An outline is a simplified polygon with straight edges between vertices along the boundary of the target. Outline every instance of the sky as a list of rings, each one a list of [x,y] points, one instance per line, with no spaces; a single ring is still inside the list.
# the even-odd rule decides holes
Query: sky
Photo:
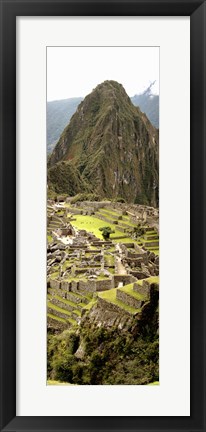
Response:
[[[159,94],[159,47],[47,47],[47,101],[65,99],[73,97],[84,97],[92,91],[97,85],[106,80],[114,80],[121,83],[130,97],[143,92],[151,83],[155,81],[152,91],[155,94]]]

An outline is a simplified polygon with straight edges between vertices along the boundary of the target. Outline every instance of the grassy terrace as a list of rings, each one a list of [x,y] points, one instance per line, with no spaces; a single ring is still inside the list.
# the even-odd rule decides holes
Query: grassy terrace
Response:
[[[151,276],[151,277],[144,279],[146,281],[150,283],[159,283],[159,276]],[[140,285],[144,284],[143,283],[143,280],[138,280],[136,283]]]
[[[115,211],[116,210],[111,210],[106,208],[102,208],[98,211],[103,212],[109,215],[118,216],[116,217],[122,216],[121,212]]]
[[[115,233],[110,235],[110,239],[115,242],[119,242],[120,239],[124,242],[130,242],[131,238],[125,235],[125,237],[122,232],[118,231],[118,226],[101,220],[97,218],[92,216],[76,215],[75,216],[76,220],[71,222],[72,225],[78,229],[84,229],[87,231],[92,232],[95,236],[101,240],[103,240],[103,239],[102,235],[98,228],[101,228],[105,226],[110,226],[113,231],[114,229]]]
[[[132,222],[131,221],[129,217],[123,216],[119,213],[114,212],[116,211],[111,211],[103,209],[102,209],[98,211],[97,215],[98,217],[98,213],[99,214],[106,217],[107,218],[115,222],[115,221],[119,223],[117,224],[125,228],[131,228],[136,226],[136,224]],[[122,219],[115,219],[115,217],[120,217],[121,215]]]
[[[72,325],[76,325],[77,323],[73,318],[69,317],[67,318],[69,319],[65,319],[60,317],[56,315],[51,314],[53,313],[48,313],[47,316],[52,319],[62,323],[64,324],[68,324],[68,323]]]
[[[76,324],[76,322],[72,317],[72,313],[78,316],[79,317],[81,317],[81,311],[84,309],[88,311],[90,310],[95,303],[97,303],[97,298],[93,298],[92,294],[79,294],[72,292],[73,296],[79,299],[82,299],[88,302],[88,303],[83,302],[79,303],[72,302],[72,301],[64,298],[58,295],[53,295],[49,294],[47,295],[48,301],[48,307],[57,313],[59,312],[64,313],[68,315],[68,319],[60,317],[51,313],[48,313],[47,316],[55,320],[63,323],[66,324],[69,322],[71,324]],[[57,306],[52,303],[52,299],[55,299],[60,301],[66,307],[67,305],[73,308],[71,311],[63,308],[64,307]]]
[[[102,293],[98,293],[98,296],[103,299],[110,303],[112,303],[116,305],[121,309],[130,313],[131,314],[135,314],[140,311],[140,309],[136,309],[132,307],[127,305],[121,301],[116,298],[116,296],[117,288],[115,288],[110,290],[101,292]]]
[[[148,243],[153,242],[153,240],[147,241],[145,237],[139,238],[138,241],[133,239],[129,236],[125,234],[125,236],[122,232],[118,231],[118,225],[112,224],[101,220],[94,216],[79,215],[75,215],[75,220],[71,222],[73,226],[79,229],[84,229],[89,232],[92,232],[95,236],[101,240],[103,239],[101,232],[100,233],[99,228],[106,226],[110,226],[116,233],[110,235],[110,239],[115,243],[121,242],[126,243],[133,242],[139,244],[144,244],[146,240]],[[159,256],[159,247],[149,246],[145,249],[149,250]],[[156,235],[155,231],[151,229],[151,230],[147,232],[147,235]],[[128,223],[131,227],[136,225],[129,222]]]
[[[74,308],[75,309],[79,307],[82,308],[86,306],[86,303],[75,303],[69,300],[63,298],[60,296],[56,295],[52,298],[55,298],[61,302],[62,303],[66,305],[68,305]]]
[[[60,307],[55,305],[49,301],[47,304],[49,306],[47,307],[57,312],[64,313],[66,315],[68,315],[68,317],[71,317],[71,312],[65,309],[60,308]]]
[[[54,315],[50,313],[49,313],[46,315],[50,318],[65,324],[67,323],[66,319],[64,319],[55,315]]]
[[[76,321],[71,317],[71,312],[65,309],[60,308],[60,307],[55,305],[50,302],[47,303],[48,308],[49,308],[53,311],[54,315],[51,313],[46,314],[51,317],[49,318],[57,319],[55,320],[60,321],[60,318],[61,318],[61,322],[69,323],[73,325],[76,325]],[[58,312],[63,314],[67,316],[68,316],[68,319],[60,317],[57,315],[55,315],[55,311],[58,314]]]
[[[117,221],[117,217],[122,216],[113,212],[108,212],[102,209],[99,209],[101,210],[97,210],[99,211],[94,214],[98,215],[96,216],[101,215],[109,219],[113,219]]]
[[[97,302],[97,298],[92,298],[90,302],[86,305],[84,307],[85,310],[89,311]]]
[[[138,300],[144,300],[145,298],[145,296],[141,294],[134,291],[133,290],[133,286],[134,284],[133,283],[129,284],[124,286],[125,287],[119,288],[117,289],[126,293],[132,297],[133,297]]]

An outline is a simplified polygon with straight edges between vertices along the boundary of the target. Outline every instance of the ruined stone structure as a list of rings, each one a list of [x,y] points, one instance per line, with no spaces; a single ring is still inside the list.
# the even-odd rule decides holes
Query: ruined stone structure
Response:
[[[60,199],[61,203],[49,202],[47,218],[47,232],[50,239],[47,248],[47,280],[48,302],[48,328],[58,332],[67,327],[80,324],[82,319],[89,314],[95,325],[116,326],[123,329],[130,325],[132,319],[140,314],[144,305],[149,301],[152,281],[158,284],[159,266],[159,258],[157,253],[159,245],[158,226],[158,210],[150,207],[135,205],[126,205],[121,203],[99,202],[83,202],[72,205]],[[87,216],[92,215],[97,219],[113,225],[122,235],[123,239],[119,238],[118,242],[101,240],[92,233],[83,228],[79,229],[75,227],[75,218],[79,215]],[[139,240],[132,235],[133,228],[141,220],[144,234]],[[125,243],[124,239],[125,235],[130,237]]]

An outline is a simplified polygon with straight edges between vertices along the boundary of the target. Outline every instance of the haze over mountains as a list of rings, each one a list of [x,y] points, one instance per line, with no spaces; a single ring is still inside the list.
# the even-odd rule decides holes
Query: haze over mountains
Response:
[[[72,116],[75,112],[78,106],[83,99],[82,97],[76,97],[60,100],[47,102],[47,150],[48,154],[51,153],[60,136],[64,129],[68,124]],[[144,112],[155,128],[159,128],[159,95],[154,95],[152,92],[152,87],[154,83],[151,84],[143,93],[134,95],[131,99],[132,102],[135,106],[139,106],[142,112]]]
[[[129,202],[158,206],[159,180],[159,166],[158,131],[150,122],[145,114],[141,112],[139,108],[134,106],[122,85],[114,81],[105,81],[97,86],[78,106],[77,110],[64,130],[49,159],[48,168],[48,185],[55,193],[65,193],[69,195],[74,195],[79,192],[95,192],[102,198],[106,197],[112,199],[120,197]],[[149,90],[144,96],[149,98]]]

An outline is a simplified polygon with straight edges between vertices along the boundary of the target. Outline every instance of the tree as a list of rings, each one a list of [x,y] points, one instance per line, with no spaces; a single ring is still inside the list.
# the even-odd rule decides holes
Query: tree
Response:
[[[115,231],[111,229],[111,227],[110,227],[107,226],[103,227],[99,229],[102,233],[102,235],[104,239],[104,240],[108,240],[110,238],[110,234],[115,233]]]
[[[145,229],[142,225],[144,224],[138,223],[132,230],[133,237],[136,238],[142,237],[145,233]]]

